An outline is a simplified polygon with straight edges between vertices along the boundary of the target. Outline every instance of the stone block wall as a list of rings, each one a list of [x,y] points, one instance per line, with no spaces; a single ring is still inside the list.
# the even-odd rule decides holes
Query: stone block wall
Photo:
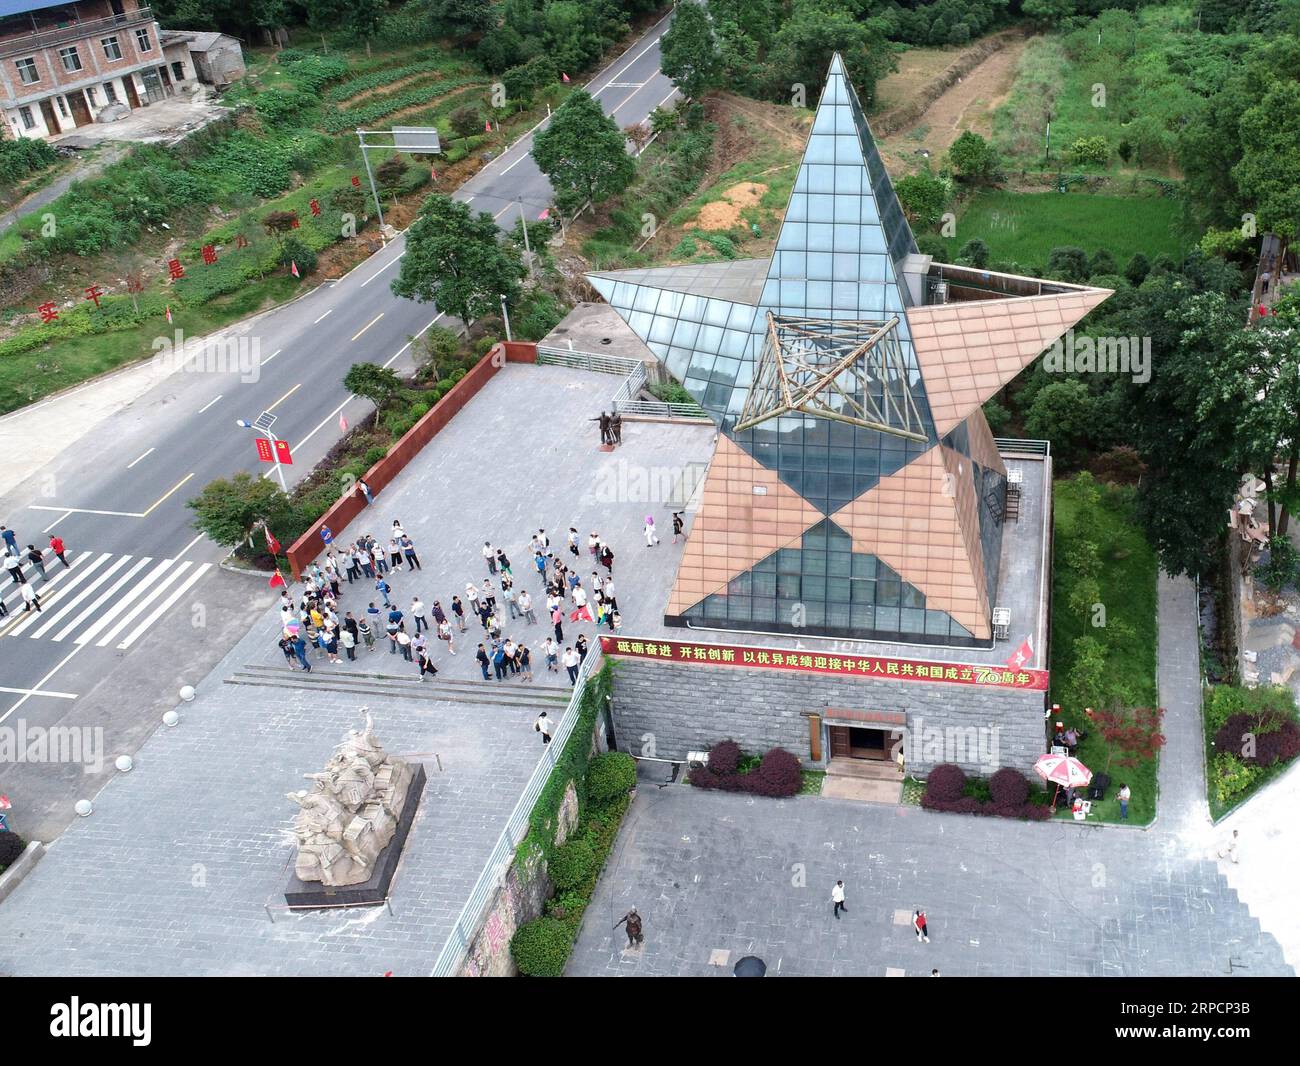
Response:
[[[999,766],[1011,765],[1027,773],[1037,757],[1045,751],[1043,691],[892,680],[825,677],[805,673],[698,666],[618,658],[613,689],[613,720],[618,749],[640,756],[685,760],[688,751],[707,750],[720,739],[732,738],[746,750],[757,754],[777,745],[797,755],[810,768],[824,766],[830,750],[823,734],[821,763],[811,760],[809,713],[823,715],[827,708],[904,713],[909,733],[907,772],[922,777],[936,764],[950,760],[983,777]]]

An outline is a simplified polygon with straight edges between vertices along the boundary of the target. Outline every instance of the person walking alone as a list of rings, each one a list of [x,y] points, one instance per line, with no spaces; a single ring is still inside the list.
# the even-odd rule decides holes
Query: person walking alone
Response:
[[[544,746],[550,743],[551,737],[552,726],[546,712],[542,711],[536,720],[534,726],[535,730],[541,734],[542,740]]]
[[[1128,807],[1131,796],[1131,790],[1127,784],[1122,784],[1117,796],[1119,801],[1121,814],[1121,820],[1127,821],[1128,817]]]
[[[581,662],[581,658],[575,650],[571,647],[567,647],[561,661],[565,667],[571,684],[576,685]]]
[[[52,551],[65,568],[69,568],[69,564],[66,559],[64,541],[60,537],[51,535],[49,545]]]
[[[642,933],[642,920],[636,909],[632,908],[628,913],[624,915],[614,927],[615,929],[626,923],[626,931],[628,938],[628,950],[643,944],[644,939]]]
[[[913,919],[913,927],[916,933],[918,942],[922,942],[929,943],[928,927],[925,912],[918,908],[914,910]]]
[[[647,547],[653,547],[661,542],[656,530],[654,520],[652,515],[646,515],[645,522],[644,532]]]
[[[838,879],[836,883],[832,888],[831,897],[833,904],[833,915],[838,921],[841,912],[847,913],[845,902],[845,895],[844,882]]]
[[[19,554],[19,548],[16,533],[4,525],[0,525],[0,535],[2,535],[4,543],[8,552],[16,556]]]

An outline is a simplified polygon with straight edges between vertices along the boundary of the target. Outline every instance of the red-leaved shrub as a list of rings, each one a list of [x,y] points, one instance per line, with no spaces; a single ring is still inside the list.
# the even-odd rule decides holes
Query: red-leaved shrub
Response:
[[[1300,755],[1300,726],[1288,715],[1276,712],[1267,712],[1263,714],[1233,714],[1215,734],[1215,750],[1236,756],[1248,765],[1270,766],[1279,761],[1289,761]],[[1254,756],[1245,755],[1248,741],[1242,738],[1253,738]]]
[[[926,780],[926,797],[941,802],[952,802],[961,798],[966,781],[966,773],[956,764],[941,764],[932,769]]]
[[[726,739],[715,744],[709,753],[708,768],[715,773],[723,775],[736,773],[743,752],[740,747],[734,740]]]
[[[1029,795],[1029,782],[1020,772],[1010,767],[1003,767],[994,773],[989,781],[990,794],[993,804],[999,807],[1021,807],[1027,802]]]
[[[756,794],[775,797],[787,797],[797,795],[802,786],[802,771],[798,758],[791,753],[778,747],[772,749],[763,756],[760,766],[752,774],[742,775],[741,780],[753,779],[750,790]]]

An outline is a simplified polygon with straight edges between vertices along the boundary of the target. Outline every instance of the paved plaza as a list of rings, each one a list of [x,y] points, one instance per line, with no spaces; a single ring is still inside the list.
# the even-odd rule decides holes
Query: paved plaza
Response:
[[[452,658],[438,648],[439,677],[419,684],[412,666],[380,649],[355,664],[313,669],[312,682],[288,670],[277,647],[278,611],[272,606],[200,684],[194,703],[180,705],[181,725],[157,731],[137,754],[135,769],[113,779],[96,798],[94,815],[73,824],[5,903],[0,932],[0,974],[102,974],[427,975],[542,751],[532,723],[540,707],[568,693],[560,678],[539,673],[532,689],[518,681],[482,683],[469,645]],[[619,600],[626,618],[655,615],[661,603],[636,593],[641,585],[667,586],[676,562],[670,542],[647,550],[641,532],[648,501],[627,491],[627,471],[707,459],[712,435],[708,427],[627,424],[621,451],[601,454],[594,418],[616,383],[614,378],[561,368],[506,365],[340,539],[386,528],[398,517],[417,542],[425,570],[391,581],[404,608],[415,591],[429,603],[482,576],[481,541],[489,538],[521,563],[530,532],[544,525],[554,542],[574,523],[585,535],[595,528],[614,545]],[[283,835],[296,809],[284,794],[304,786],[303,774],[320,770],[347,729],[360,727],[363,704],[375,715],[377,736],[389,751],[425,763],[428,782],[387,909],[285,913],[282,895],[292,855]],[[363,590],[345,588],[344,608],[364,607]],[[648,507],[670,529],[662,504]]]

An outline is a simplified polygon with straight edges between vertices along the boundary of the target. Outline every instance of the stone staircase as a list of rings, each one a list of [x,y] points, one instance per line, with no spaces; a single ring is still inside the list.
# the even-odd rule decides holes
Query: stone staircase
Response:
[[[290,689],[300,692],[306,691],[339,692],[368,698],[381,697],[502,706],[546,710],[552,714],[564,710],[572,694],[569,687],[509,680],[505,682],[434,678],[420,682],[411,673],[396,675],[382,672],[330,670],[314,665],[311,672],[292,671],[282,666],[247,664],[225,680],[225,684]]]

